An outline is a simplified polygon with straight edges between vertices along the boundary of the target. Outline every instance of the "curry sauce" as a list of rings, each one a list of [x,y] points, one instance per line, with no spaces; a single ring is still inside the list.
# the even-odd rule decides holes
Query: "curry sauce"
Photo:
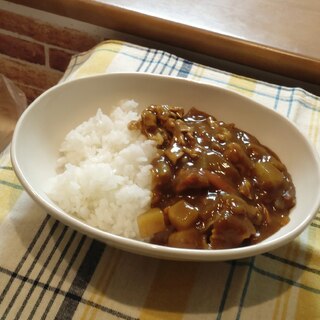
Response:
[[[130,122],[129,129],[139,129],[147,138],[155,141],[158,149],[158,156],[153,160],[152,179],[152,209],[139,217],[138,222],[141,236],[156,244],[177,247],[203,249],[224,249],[250,245],[261,241],[274,233],[289,221],[289,211],[295,204],[295,188],[289,173],[277,155],[250,134],[237,128],[234,124],[228,124],[194,108],[185,114],[183,108],[164,105],[151,105],[142,112],[140,121]]]

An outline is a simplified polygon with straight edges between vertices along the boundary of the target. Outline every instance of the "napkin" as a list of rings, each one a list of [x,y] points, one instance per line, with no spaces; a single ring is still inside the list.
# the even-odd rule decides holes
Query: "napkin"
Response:
[[[89,238],[67,227],[50,216],[28,196],[19,183],[12,169],[8,148],[0,157],[0,312],[2,319],[199,319],[320,319],[320,216],[319,212],[309,227],[296,239],[289,244],[271,252],[249,258],[226,262],[179,262],[154,259],[121,251]],[[87,52],[74,56],[62,79],[65,82],[92,75],[117,72],[148,72],[198,80],[235,91],[283,114],[296,124],[319,151],[320,145],[320,98],[300,88],[289,88],[247,78],[194,63],[163,51],[118,41],[105,41]]]

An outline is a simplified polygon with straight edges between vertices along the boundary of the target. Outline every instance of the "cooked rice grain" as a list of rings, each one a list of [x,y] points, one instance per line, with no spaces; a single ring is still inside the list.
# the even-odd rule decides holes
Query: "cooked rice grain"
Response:
[[[137,216],[149,208],[151,199],[151,160],[155,157],[156,149],[153,142],[145,138],[140,132],[128,130],[127,126],[130,121],[138,119],[138,104],[131,99],[122,103],[108,116],[98,110],[96,115],[73,130],[67,135],[61,146],[61,156],[58,160],[58,174],[47,182],[47,194],[58,206],[68,213],[82,219],[89,224],[100,229],[119,235],[131,238],[138,238]]]

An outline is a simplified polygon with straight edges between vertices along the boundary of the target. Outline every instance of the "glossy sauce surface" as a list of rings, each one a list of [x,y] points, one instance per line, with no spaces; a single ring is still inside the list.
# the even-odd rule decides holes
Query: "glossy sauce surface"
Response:
[[[194,108],[185,114],[182,108],[172,107],[164,105],[152,105],[142,112],[140,121],[131,124],[132,128],[138,129],[150,139],[155,140],[160,154],[153,162],[152,177],[152,208],[157,208],[164,219],[164,225],[151,235],[149,241],[162,245],[187,248],[210,249],[230,248],[254,244],[270,236],[289,221],[289,211],[295,204],[295,189],[287,169],[274,152],[259,143],[255,137],[239,129],[233,124],[228,124],[218,120],[213,117]]]

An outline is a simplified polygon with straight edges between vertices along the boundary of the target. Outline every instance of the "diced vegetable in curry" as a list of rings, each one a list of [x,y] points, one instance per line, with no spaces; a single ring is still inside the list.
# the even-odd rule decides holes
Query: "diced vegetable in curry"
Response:
[[[224,249],[250,245],[262,241],[289,222],[289,211],[295,204],[295,190],[290,175],[275,153],[263,145],[253,136],[229,124],[217,120],[212,116],[193,108],[186,115],[182,108],[163,105],[151,105],[142,112],[140,121],[130,122],[129,129],[139,129],[146,137],[155,141],[158,149],[158,157],[153,161],[152,178],[152,209],[137,218],[141,236],[152,243],[174,247],[204,249]]]

